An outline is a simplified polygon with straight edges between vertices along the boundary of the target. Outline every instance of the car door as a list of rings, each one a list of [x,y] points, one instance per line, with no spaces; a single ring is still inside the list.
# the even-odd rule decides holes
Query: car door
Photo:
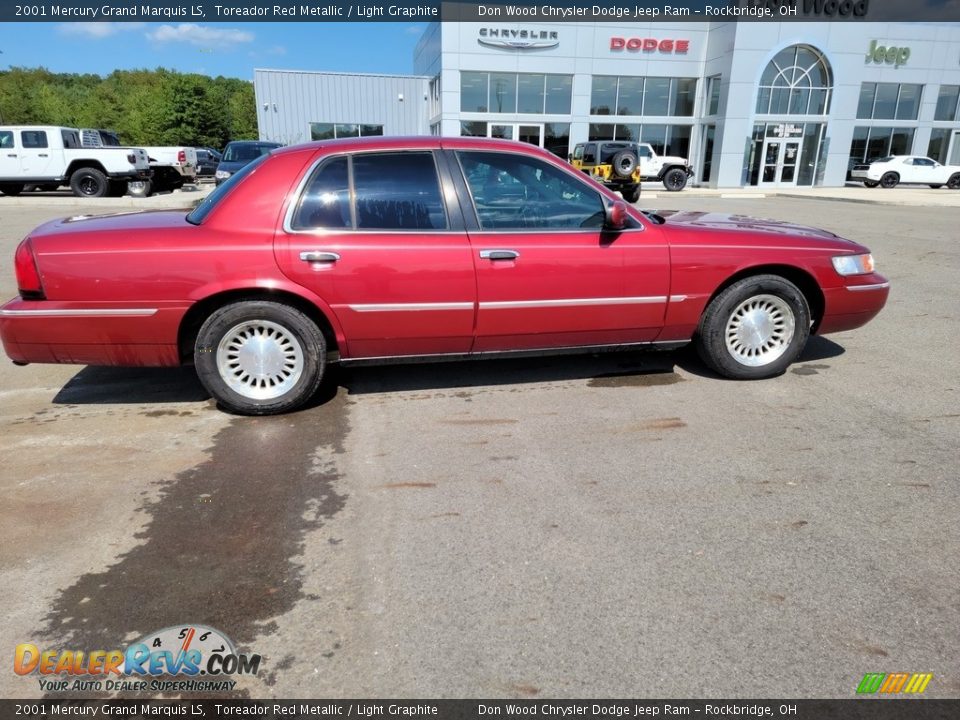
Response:
[[[937,171],[937,163],[931,159],[923,157],[913,158],[913,174],[914,178],[913,182],[931,184],[935,184],[945,182],[939,179],[939,175]]]
[[[16,180],[21,177],[19,155],[19,149],[16,142],[16,133],[12,130],[0,130],[0,179]]]
[[[478,303],[475,352],[643,342],[653,340],[662,327],[669,288],[669,259],[667,246],[658,229],[631,218],[632,227],[613,233],[603,229],[606,199],[593,183],[544,159],[523,153],[459,149],[454,156],[462,173],[464,204],[475,212],[466,218],[476,271]]]
[[[21,144],[20,157],[21,170],[23,178],[31,178],[40,179],[56,175],[50,168],[52,161],[47,132],[43,130],[21,130],[20,135]]]
[[[297,200],[291,206],[276,245],[278,262],[287,276],[316,293],[331,307],[347,339],[346,357],[356,358],[468,352],[472,343],[476,295],[473,261],[458,205],[449,205],[443,191],[435,153],[429,150],[348,153],[325,157],[308,173]]]

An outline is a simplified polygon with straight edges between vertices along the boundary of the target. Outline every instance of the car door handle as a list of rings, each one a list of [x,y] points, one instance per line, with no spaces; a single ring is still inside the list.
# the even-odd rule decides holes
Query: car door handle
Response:
[[[7,157],[11,157],[13,158],[17,157],[17,154],[13,153],[9,153],[8,155],[7,153]]]
[[[306,251],[299,253],[300,260],[307,262],[334,263],[340,259],[340,255],[334,252],[314,251]]]
[[[481,259],[498,260],[512,260],[518,258],[520,254],[519,252],[513,250],[499,249],[492,249],[490,250],[481,250],[479,254]]]
[[[44,153],[40,153],[42,154],[38,154],[38,157],[49,157],[49,155]]]

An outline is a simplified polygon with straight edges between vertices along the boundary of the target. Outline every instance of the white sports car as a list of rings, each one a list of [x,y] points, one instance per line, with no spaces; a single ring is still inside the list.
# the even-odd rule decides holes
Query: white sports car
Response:
[[[960,166],[951,166],[943,165],[929,158],[920,156],[896,155],[881,158],[870,163],[854,165],[851,172],[852,179],[862,181],[866,187],[872,188],[878,185],[884,188],[892,188],[901,183],[925,184],[935,189],[945,185],[951,189],[960,189]]]

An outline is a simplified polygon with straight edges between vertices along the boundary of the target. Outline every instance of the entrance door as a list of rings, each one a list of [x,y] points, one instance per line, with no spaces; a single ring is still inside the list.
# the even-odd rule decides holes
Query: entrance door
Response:
[[[797,169],[802,143],[801,139],[793,139],[767,138],[763,148],[761,172],[759,184],[770,186],[796,186],[797,174]]]
[[[515,140],[528,143],[539,147],[543,147],[544,135],[544,124],[515,123],[496,124],[491,123],[488,127],[488,137],[502,139]]]

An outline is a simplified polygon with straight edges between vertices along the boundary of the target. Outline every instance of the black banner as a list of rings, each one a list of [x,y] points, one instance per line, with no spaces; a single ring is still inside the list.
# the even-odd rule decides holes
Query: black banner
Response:
[[[270,720],[314,718],[385,718],[428,719],[546,718],[550,720],[652,718],[686,717],[723,719],[782,718],[805,720],[952,720],[960,716],[960,700],[939,700],[876,698],[859,700],[465,700],[248,700],[174,700],[0,700],[0,716],[5,720],[16,718],[91,718],[110,717],[139,718],[266,718]]]
[[[713,0],[650,1],[646,0],[559,0],[548,3],[526,0],[505,3],[499,0],[490,3],[425,0],[394,0],[367,2],[304,0],[113,0],[104,3],[93,0],[41,0],[18,2],[3,0],[0,4],[0,22],[325,22],[385,21],[406,22],[437,21],[555,22],[746,21],[960,21],[960,3],[937,0]]]

